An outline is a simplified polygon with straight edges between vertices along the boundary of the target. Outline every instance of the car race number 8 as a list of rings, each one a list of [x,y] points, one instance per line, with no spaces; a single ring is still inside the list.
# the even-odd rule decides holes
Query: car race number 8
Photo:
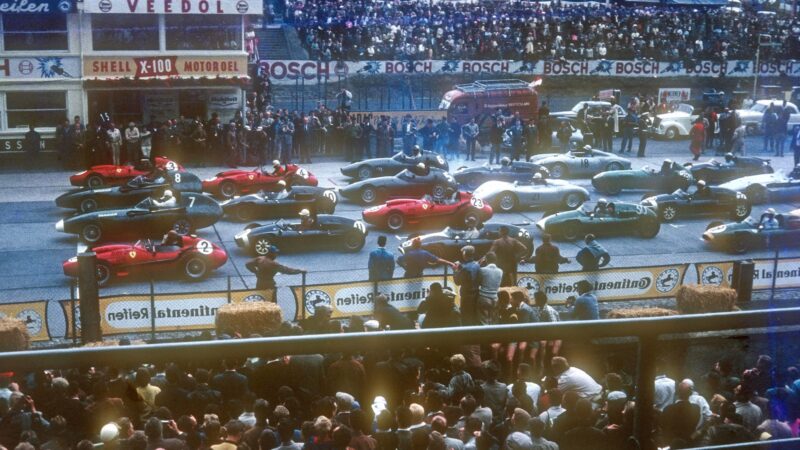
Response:
[[[178,169],[178,168],[177,164],[173,161],[168,161],[165,166],[168,171],[174,171]]]
[[[181,175],[180,173],[176,173],[174,176],[174,182],[177,183],[181,183]]]
[[[213,246],[212,245],[209,241],[205,240],[199,240],[196,244],[196,249],[202,254],[207,255],[211,254],[213,250]]]

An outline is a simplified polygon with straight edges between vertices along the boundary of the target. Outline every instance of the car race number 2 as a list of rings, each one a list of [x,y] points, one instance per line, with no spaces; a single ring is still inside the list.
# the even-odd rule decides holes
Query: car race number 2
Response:
[[[199,240],[196,244],[195,246],[199,253],[203,254],[204,255],[209,255],[211,254],[213,250],[213,246],[212,245],[209,241],[205,240]]]

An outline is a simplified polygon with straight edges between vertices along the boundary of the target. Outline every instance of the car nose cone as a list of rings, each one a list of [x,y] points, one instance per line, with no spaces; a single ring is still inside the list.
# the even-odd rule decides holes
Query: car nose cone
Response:
[[[55,227],[56,231],[60,232],[64,232],[64,219],[60,220],[55,224]]]

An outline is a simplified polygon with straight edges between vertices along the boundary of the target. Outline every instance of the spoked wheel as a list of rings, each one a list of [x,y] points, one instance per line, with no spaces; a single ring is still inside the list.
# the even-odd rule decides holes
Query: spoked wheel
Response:
[[[515,195],[511,192],[505,192],[500,195],[500,197],[498,201],[498,205],[499,209],[505,212],[512,211],[516,207],[517,203],[517,199]]]
[[[376,201],[378,196],[375,188],[371,186],[366,186],[368,187],[363,188],[361,194],[361,199],[363,203],[370,204]]]
[[[187,278],[195,280],[200,279],[206,276],[208,272],[208,265],[204,259],[196,256],[194,256],[187,259],[184,263],[184,272]]]
[[[188,220],[184,219],[179,219],[173,224],[172,228],[178,235],[185,236],[190,234],[192,229],[192,225]]]
[[[97,202],[95,199],[91,198],[87,198],[87,199],[82,200],[80,204],[80,208],[81,212],[85,212],[84,213],[93,211],[97,209]]]
[[[433,186],[432,191],[432,196],[436,199],[442,199],[445,197],[446,193],[446,188],[442,185],[438,184]]]
[[[564,197],[564,205],[569,209],[575,209],[582,205],[584,201],[583,195],[576,193],[571,193]]]
[[[102,232],[100,226],[96,224],[89,224],[83,227],[81,235],[84,241],[91,243],[95,243],[100,240],[102,236]]]
[[[112,272],[110,266],[104,263],[97,263],[96,268],[96,274],[97,282],[98,286],[104,286],[109,283],[112,277]]]
[[[402,229],[405,224],[404,216],[401,213],[395,212],[389,215],[387,219],[387,226],[390,230],[397,231]]]
[[[255,253],[261,256],[264,256],[268,254],[271,245],[268,239],[264,238],[260,238],[256,240],[253,246]]]
[[[236,186],[233,182],[227,181],[220,184],[220,192],[224,198],[232,198],[237,194],[238,190]]]
[[[559,163],[552,166],[550,170],[550,176],[555,179],[560,179],[566,177],[568,171],[566,165]]]
[[[660,208],[661,217],[665,222],[669,222],[674,220],[677,215],[677,208],[672,205],[667,205]]]
[[[91,188],[96,188],[101,186],[104,184],[104,180],[102,176],[98,175],[92,175],[87,178],[87,185]]]
[[[733,212],[733,219],[737,221],[741,221],[748,217],[750,213],[750,208],[748,204],[744,203],[740,203],[736,205],[736,206]]]
[[[361,166],[358,171],[358,175],[359,179],[363,180],[371,178],[372,174],[372,169],[368,166],[364,165],[366,166]]]

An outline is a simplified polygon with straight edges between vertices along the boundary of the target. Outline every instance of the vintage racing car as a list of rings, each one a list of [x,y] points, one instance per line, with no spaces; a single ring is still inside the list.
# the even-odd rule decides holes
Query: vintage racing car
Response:
[[[146,175],[153,171],[154,167],[167,171],[184,171],[183,167],[175,162],[165,157],[155,157],[153,164],[148,160],[142,160],[134,165],[97,165],[74,175],[70,176],[70,185],[77,186],[97,187],[105,185],[118,185],[123,184],[137,176]]]
[[[768,202],[774,202],[797,201],[800,197],[800,166],[796,166],[787,176],[779,171],[767,174],[753,175],[735,179],[719,185],[725,188],[742,192],[746,195],[751,204],[758,204]]]
[[[743,220],[750,214],[751,206],[747,198],[743,193],[720,187],[714,186],[699,190],[694,190],[690,192],[680,189],[670,194],[663,194],[645,198],[641,201],[641,205],[654,209],[663,222],[669,222],[677,219],[702,215],[724,216],[739,221]]]
[[[512,182],[516,181],[521,182],[529,181],[533,175],[544,168],[538,164],[521,161],[512,161],[506,165],[492,166],[487,163],[480,166],[470,167],[459,167],[452,175],[458,184],[468,190],[473,190],[485,182],[494,180],[497,181]]]
[[[134,243],[103,245],[92,249],[97,259],[97,285],[104,286],[115,279],[127,277],[170,275],[179,274],[188,279],[194,280],[203,278],[226,263],[228,256],[224,249],[207,240],[192,236],[183,236],[179,245],[161,245],[159,241],[141,240]],[[73,257],[63,263],[64,275],[71,277],[78,277],[78,257]]]
[[[334,212],[338,200],[335,190],[313,186],[296,186],[286,190],[286,192],[260,192],[243,196],[238,196],[222,202],[221,204],[226,215],[241,221],[264,219],[295,218],[301,210],[307,209],[318,214],[330,214]]]
[[[450,196],[441,200],[436,200],[429,196],[425,196],[421,199],[399,199],[391,200],[383,204],[365,209],[362,213],[363,220],[371,225],[396,231],[411,226],[440,224],[444,223],[461,228],[468,220],[473,219],[479,224],[486,221],[492,217],[492,207],[481,200],[466,192],[455,192]]]
[[[89,187],[72,190],[57,197],[55,201],[57,206],[76,210],[83,213],[101,209],[128,207],[132,206],[149,197],[157,196],[167,188],[179,192],[202,192],[202,183],[197,176],[189,172],[165,172],[137,176],[120,186],[106,187]]]
[[[212,178],[203,180],[203,191],[208,192],[217,197],[227,199],[238,195],[266,191],[279,191],[278,181],[284,180],[288,186],[318,186],[318,180],[310,171],[294,164],[286,164],[279,172],[271,171],[262,167],[258,167],[252,170],[230,170],[218,173]]]
[[[591,177],[601,172],[630,169],[632,164],[628,159],[606,152],[590,148],[582,148],[568,151],[566,154],[554,153],[534,155],[530,158],[530,162],[545,166],[549,171],[551,178],[563,178],[570,177],[574,178]]]
[[[748,217],[745,221],[729,223],[713,222],[709,224],[702,237],[713,249],[737,253],[744,253],[749,250],[772,249],[791,247],[797,247],[797,243],[800,238],[800,208],[787,213],[774,215],[778,225],[774,228],[763,227],[766,214],[762,214],[759,219]]]
[[[313,251],[323,248],[335,248],[350,252],[357,252],[364,246],[367,234],[366,226],[363,222],[339,216],[329,215],[317,215],[312,228],[304,229],[299,222],[289,222],[282,220],[264,225],[256,223],[248,225],[242,232],[236,234],[235,239],[237,246],[258,255],[265,255],[269,252],[270,246],[274,246],[280,251]]]
[[[395,176],[374,178],[356,182],[338,190],[342,196],[350,200],[367,204],[371,204],[394,198],[420,198],[425,195],[430,195],[434,198],[441,199],[448,195],[448,190],[456,191],[458,187],[456,181],[448,172],[435,168],[429,168],[420,174],[409,169],[404,170]]]
[[[656,214],[651,208],[631,203],[621,202],[613,202],[604,211],[596,210],[587,211],[583,208],[557,213],[544,217],[536,224],[539,229],[559,239],[570,240],[575,240],[584,236],[589,233],[597,235],[615,235],[636,234],[645,238],[654,238],[660,230],[660,223]],[[609,207],[614,204],[613,212]]]
[[[489,251],[494,240],[500,237],[500,226],[506,226],[509,231],[509,235],[519,240],[528,250],[527,254],[523,255],[523,259],[529,259],[533,251],[533,239],[531,235],[525,228],[499,223],[485,223],[479,230],[479,237],[475,239],[464,239],[465,229],[447,227],[439,232],[417,236],[421,240],[422,248],[441,258],[451,261],[458,261],[461,257],[461,248],[467,245],[475,247],[475,257],[479,259]],[[412,246],[412,239],[408,239],[401,244],[399,251],[403,253]]]
[[[416,166],[420,163],[424,163],[428,167],[435,167],[445,171],[449,170],[449,165],[445,158],[437,153],[425,150],[419,156],[407,155],[402,152],[398,153],[391,157],[387,158],[379,158],[369,159],[350,164],[340,169],[341,173],[348,177],[363,180],[375,177],[388,176],[392,176],[397,174],[406,169],[412,168]]]
[[[590,197],[587,190],[579,186],[571,184],[563,180],[548,180],[542,177],[521,183],[515,182],[511,183],[499,181],[489,181],[481,185],[474,191],[473,195],[491,205],[497,210],[505,212],[543,206],[549,210],[556,209],[573,209],[579,207]]]
[[[640,169],[621,170],[601,172],[592,178],[592,184],[599,192],[610,195],[614,195],[624,190],[643,190],[664,193],[673,192],[678,189],[686,189],[693,183],[693,177],[687,169],[676,163],[666,159],[659,170],[646,166]]]
[[[738,178],[753,175],[773,173],[775,171],[770,164],[769,160],[756,157],[750,157],[736,156],[729,154],[725,154],[725,162],[721,162],[713,159],[706,162],[690,163],[683,164],[690,171],[695,180],[704,180],[709,184],[720,184]]]
[[[132,208],[95,211],[76,215],[59,221],[55,227],[57,231],[78,235],[87,243],[94,244],[102,241],[127,240],[149,237],[160,237],[171,229],[182,235],[187,235],[198,229],[210,226],[217,222],[223,215],[222,207],[213,198],[197,193],[176,194],[177,206],[172,208],[163,208],[154,205],[152,198],[146,198]]]

